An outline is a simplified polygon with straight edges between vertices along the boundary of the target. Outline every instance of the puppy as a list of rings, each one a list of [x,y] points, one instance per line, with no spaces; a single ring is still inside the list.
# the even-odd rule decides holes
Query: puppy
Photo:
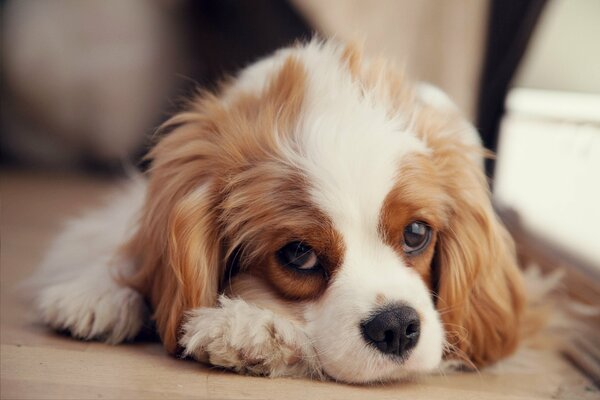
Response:
[[[44,264],[36,303],[43,320],[53,328],[69,331],[75,337],[116,343],[134,338],[150,315],[167,351],[244,373],[271,376],[312,376],[356,383],[388,381],[437,370],[444,360],[458,360],[469,366],[485,366],[510,354],[518,344],[524,304],[522,282],[511,239],[493,211],[482,165],[483,151],[477,133],[442,92],[430,86],[414,85],[383,62],[364,59],[357,48],[317,40],[281,50],[243,70],[238,76],[225,82],[217,92],[200,94],[163,126],[164,137],[149,154],[152,163],[146,180],[135,181],[125,193],[105,207],[73,223],[54,244]]]

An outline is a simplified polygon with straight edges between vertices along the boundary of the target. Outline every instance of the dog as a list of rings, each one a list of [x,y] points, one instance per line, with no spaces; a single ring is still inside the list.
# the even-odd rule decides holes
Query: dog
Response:
[[[148,155],[151,164],[146,177],[138,179],[104,207],[72,222],[53,244],[41,268],[36,306],[43,321],[53,328],[70,332],[75,337],[117,343],[134,338],[151,319],[167,352],[246,374],[324,378],[353,383],[392,381],[439,370],[447,361],[477,367],[491,364],[512,353],[520,341],[525,302],[522,277],[516,261],[514,242],[493,211],[482,162],[486,155],[476,131],[441,90],[426,84],[414,84],[384,61],[365,58],[359,48],[330,41],[314,40],[286,48],[245,68],[236,77],[225,80],[215,93],[200,93],[160,128],[163,135]]]

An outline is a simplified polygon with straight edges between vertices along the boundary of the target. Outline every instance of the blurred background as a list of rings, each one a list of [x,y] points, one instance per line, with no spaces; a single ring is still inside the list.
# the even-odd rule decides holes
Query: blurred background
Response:
[[[499,154],[485,166],[493,186],[495,206],[517,240],[521,257],[547,268],[563,268],[569,271],[567,280],[571,292],[588,303],[598,305],[600,265],[600,0],[261,0],[257,1],[215,0],[0,0],[1,26],[1,98],[2,246],[15,258],[30,252],[32,237],[46,244],[63,215],[79,204],[87,204],[131,168],[145,168],[141,160],[151,144],[153,132],[196,87],[212,88],[219,79],[284,45],[318,35],[364,43],[366,54],[383,55],[408,71],[414,79],[428,81],[444,89],[480,131],[485,146]],[[6,275],[7,253],[3,251],[2,271]]]
[[[3,169],[75,170],[98,174],[118,175],[131,166],[139,166],[155,129],[195,87],[213,87],[219,79],[284,45],[312,37],[313,33],[346,41],[364,41],[367,54],[386,56],[416,79],[431,82],[446,91],[481,132],[486,147],[498,152],[498,161],[487,164],[499,208],[512,209],[523,227],[579,257],[585,265],[600,265],[600,209],[600,23],[600,0],[537,0],[509,1],[477,0],[371,0],[293,0],[289,1],[181,0],[51,0],[10,0],[1,2],[2,23],[1,158]]]

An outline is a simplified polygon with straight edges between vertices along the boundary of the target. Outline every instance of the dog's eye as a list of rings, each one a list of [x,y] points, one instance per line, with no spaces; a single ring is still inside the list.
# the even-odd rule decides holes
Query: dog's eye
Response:
[[[280,249],[277,253],[277,258],[281,265],[304,271],[311,271],[316,270],[319,266],[319,260],[315,252],[311,247],[300,242],[291,242]]]
[[[403,248],[406,253],[410,255],[416,255],[423,251],[428,245],[431,239],[431,228],[423,222],[416,221],[411,223],[404,228],[403,241]]]

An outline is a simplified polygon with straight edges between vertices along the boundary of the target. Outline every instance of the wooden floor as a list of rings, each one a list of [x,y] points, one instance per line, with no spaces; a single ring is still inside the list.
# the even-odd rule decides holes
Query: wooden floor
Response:
[[[60,399],[105,398],[144,398],[293,399],[327,398],[332,399],[461,399],[600,399],[600,393],[587,380],[555,353],[538,353],[535,365],[520,371],[510,368],[508,372],[489,371],[423,378],[417,382],[378,386],[352,386],[330,382],[246,377],[207,367],[194,362],[177,360],[165,354],[159,343],[138,343],[116,346],[92,342],[81,342],[55,334],[35,322],[17,284],[30,275],[65,218],[99,202],[103,195],[115,185],[111,182],[82,177],[11,171],[3,171],[1,183],[2,196],[1,221],[1,272],[0,351],[1,367],[0,398],[5,399],[55,398]]]

